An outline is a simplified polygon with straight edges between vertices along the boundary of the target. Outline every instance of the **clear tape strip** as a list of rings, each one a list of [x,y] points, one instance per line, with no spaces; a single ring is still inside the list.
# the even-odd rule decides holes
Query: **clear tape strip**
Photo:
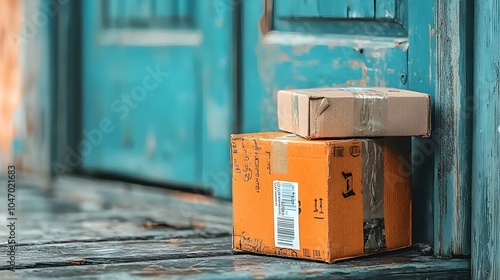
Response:
[[[386,248],[385,222],[384,215],[384,139],[373,139],[362,141],[362,164],[363,172],[362,176],[363,210],[364,249],[365,252],[371,252],[380,250]]]
[[[370,89],[364,90],[357,90],[353,92],[355,98],[354,103],[354,112],[358,112],[358,116],[355,118],[354,125],[354,129],[358,136],[371,135],[375,135],[380,134],[386,130],[387,120],[387,96],[385,93]]]
[[[298,131],[299,127],[299,115],[298,97],[300,95],[294,92],[295,93],[292,93],[292,116],[293,126],[294,131]]]

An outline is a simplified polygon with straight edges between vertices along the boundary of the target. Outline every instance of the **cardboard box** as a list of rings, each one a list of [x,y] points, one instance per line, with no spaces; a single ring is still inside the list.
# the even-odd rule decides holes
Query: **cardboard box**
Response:
[[[279,90],[277,100],[279,129],[300,135],[308,139],[325,138],[369,137],[380,136],[420,136],[429,137],[431,129],[430,95],[400,89],[382,88],[317,88],[313,89]]]
[[[269,132],[252,134],[232,135],[231,140],[234,224],[233,233],[233,250],[240,251],[329,262],[411,246],[411,184],[409,159],[410,149],[410,137],[339,140],[307,140],[296,135],[280,132]]]

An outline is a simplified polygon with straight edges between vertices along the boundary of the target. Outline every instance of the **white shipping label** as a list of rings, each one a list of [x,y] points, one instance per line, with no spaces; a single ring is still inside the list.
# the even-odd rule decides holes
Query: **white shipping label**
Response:
[[[274,181],[273,186],[274,184],[274,225],[275,247],[286,248],[297,250],[300,250],[299,237],[299,222],[298,183],[294,182]]]

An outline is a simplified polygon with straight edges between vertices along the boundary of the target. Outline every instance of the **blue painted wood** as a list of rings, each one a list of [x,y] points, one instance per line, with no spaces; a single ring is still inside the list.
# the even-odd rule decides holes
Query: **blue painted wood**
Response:
[[[398,14],[399,5],[406,6],[406,2],[396,2],[396,0],[364,1],[365,0],[355,1],[305,0],[278,0],[273,2],[274,6],[272,12],[273,23],[272,21],[273,30],[295,32],[318,34],[341,34],[398,37],[407,37],[406,29],[401,25],[399,17],[406,16],[406,9],[402,8]]]
[[[435,95],[436,63],[436,44],[434,4],[435,0],[408,0],[408,33],[410,44],[408,51],[408,75],[407,77],[409,89],[430,94],[432,99],[431,105],[434,105]],[[419,242],[434,245],[434,211],[435,207],[434,194],[434,180],[435,176],[434,157],[434,150],[427,156],[421,147],[426,147],[430,145],[436,145],[436,134],[433,132],[430,139],[414,138],[412,148],[413,165],[412,176],[413,234],[414,242]]]
[[[375,17],[378,19],[392,19],[396,17],[397,17],[396,2],[396,0],[376,0],[375,3]]]
[[[469,33],[468,26],[473,24],[472,8],[464,1],[440,1],[436,6],[437,53],[435,107],[434,142],[428,142],[427,146],[421,146],[420,150],[429,154],[435,150],[435,189],[434,193],[435,201],[434,252],[440,255],[470,255],[470,239],[471,217],[470,210],[471,196],[471,161],[472,123],[470,95],[472,91],[472,81],[470,81],[472,66],[471,62],[472,48],[470,48],[472,39]]]
[[[83,14],[83,78],[83,131],[79,151],[73,151],[76,169],[80,167],[84,170],[126,175],[155,181],[188,184],[211,188],[217,196],[230,197],[229,179],[226,183],[211,183],[206,173],[225,171],[229,169],[228,138],[233,125],[231,72],[232,66],[231,46],[232,10],[218,15],[212,1],[201,1],[190,7],[183,1],[175,1],[174,7],[177,19],[190,15],[194,20],[194,26],[179,26],[182,30],[166,28],[168,24],[148,28],[136,29],[142,25],[137,19],[150,19],[151,15],[142,14],[141,9],[131,9],[137,5],[149,6],[150,2],[137,0],[132,2],[119,1],[128,8],[128,23],[118,29],[108,29],[100,25],[101,1],[84,1]]]
[[[276,91],[285,88],[321,87],[334,86],[386,86],[406,88],[405,81],[401,80],[401,75],[406,75],[407,69],[407,39],[403,37],[382,37],[358,36],[367,34],[360,33],[356,36],[349,36],[334,34],[287,33],[278,31],[269,31],[269,24],[273,17],[264,7],[263,3],[257,2],[245,1],[242,8],[245,13],[243,25],[243,88],[243,131],[247,132],[256,131],[272,131],[277,129],[276,120]],[[308,24],[301,24],[299,20],[296,25],[300,27]]]
[[[498,49],[500,45],[500,3],[495,0],[479,0],[475,2],[474,49],[474,100],[473,122],[474,126],[473,135],[472,210],[472,279],[500,279],[500,273],[500,147],[500,53]]]
[[[368,1],[364,0],[349,0],[348,3],[348,18],[374,18],[375,16],[375,0]]]
[[[200,124],[202,132],[202,152],[201,163],[202,167],[201,182],[212,190],[217,197],[230,198],[232,193],[229,145],[229,135],[235,132],[237,125],[237,113],[234,104],[236,103],[233,91],[237,76],[234,74],[236,70],[235,61],[236,57],[235,26],[233,19],[234,14],[238,8],[234,3],[228,2],[222,7],[215,1],[199,1],[204,3],[199,10],[201,20],[203,24],[199,25],[204,38],[200,52],[202,56],[201,61],[200,82],[199,86],[203,89],[202,102],[202,116]]]
[[[329,18],[348,18],[373,17],[374,11],[374,5],[373,1],[363,1],[341,0],[336,1],[326,0],[275,0],[273,13],[275,17],[282,18],[314,17]]]

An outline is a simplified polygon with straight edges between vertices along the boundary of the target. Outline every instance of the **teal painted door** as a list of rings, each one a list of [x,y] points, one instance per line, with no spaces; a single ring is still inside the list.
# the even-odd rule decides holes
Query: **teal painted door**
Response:
[[[276,93],[278,89],[294,88],[363,86],[382,86],[407,88],[408,50],[407,14],[406,1],[390,0],[364,1],[294,0],[277,0],[273,1],[244,1],[243,46],[243,63],[244,67],[243,80],[243,131],[277,130],[276,107]]]
[[[166,182],[210,189],[217,196],[230,197],[229,180],[225,178],[229,166],[228,139],[234,122],[232,108],[232,55],[231,50],[232,14],[230,9],[223,10],[212,1],[164,0],[88,0],[83,2],[83,120],[82,140],[78,147],[84,170],[123,175],[159,182]]]

